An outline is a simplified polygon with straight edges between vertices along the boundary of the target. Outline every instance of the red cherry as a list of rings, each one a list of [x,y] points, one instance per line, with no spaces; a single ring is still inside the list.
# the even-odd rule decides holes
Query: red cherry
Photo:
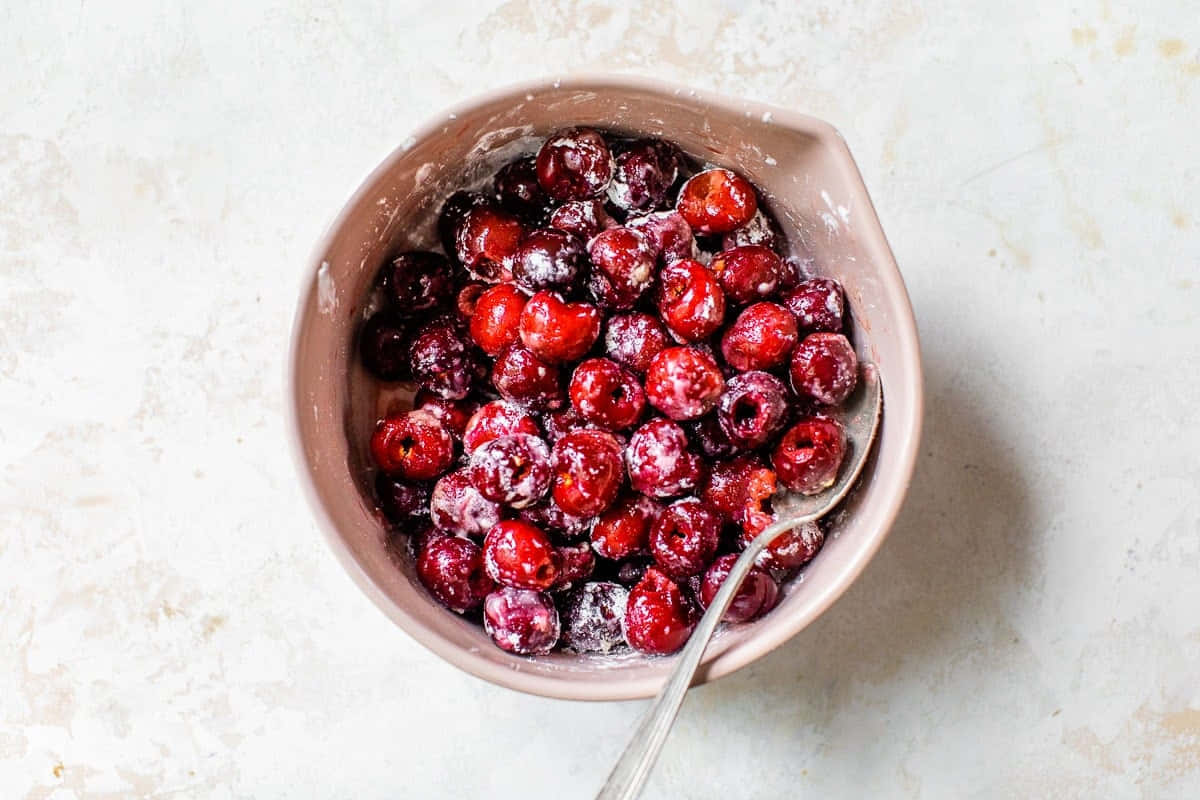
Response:
[[[529,350],[518,345],[511,345],[500,354],[493,366],[492,383],[503,397],[534,411],[544,411],[560,408],[566,401],[559,380],[559,371],[556,367],[540,359]]]
[[[502,511],[500,504],[484,497],[472,483],[466,469],[461,469],[441,477],[434,486],[429,501],[431,520],[438,529],[455,536],[480,539],[501,519]]]
[[[650,548],[659,569],[667,575],[677,580],[682,580],[702,572],[713,560],[719,545],[721,524],[718,514],[697,498],[686,498],[670,504],[652,526],[649,538]]]
[[[601,326],[600,312],[592,305],[579,302],[565,303],[560,295],[549,291],[540,291],[533,295],[526,304],[520,318],[520,337],[523,344],[537,357],[549,363],[558,363],[577,360],[583,357],[599,337]]]
[[[536,591],[514,588],[505,586],[488,595],[484,603],[484,628],[495,644],[503,650],[521,655],[538,655],[550,652],[558,640],[560,633],[560,620],[554,603],[545,595]]]
[[[661,323],[652,316],[642,313],[609,316],[604,343],[607,356],[638,374],[645,374],[654,356],[668,345],[668,341],[666,333]]]
[[[798,334],[795,317],[785,308],[775,303],[759,302],[747,307],[726,331],[721,339],[721,351],[726,362],[732,367],[741,371],[770,369],[785,363],[797,342]]]
[[[469,209],[463,216],[456,230],[455,239],[455,253],[460,262],[481,279],[493,282],[511,281],[511,264],[524,236],[525,228],[515,215],[490,205],[483,205]]]
[[[505,347],[519,340],[519,323],[527,300],[526,296],[511,284],[496,284],[481,293],[475,305],[473,314],[469,318],[469,328],[471,336],[479,347],[490,356],[497,356]]]
[[[717,254],[712,260],[711,269],[717,276],[723,289],[737,303],[749,303],[767,298],[777,293],[783,272],[783,266],[779,256],[767,247],[760,245],[745,245]]]
[[[718,234],[730,232],[748,223],[757,211],[757,201],[753,187],[746,179],[728,170],[717,168],[698,173],[688,180],[681,189],[676,208],[693,229],[703,234]]]
[[[687,642],[699,617],[696,607],[679,586],[663,573],[653,567],[646,570],[645,574],[629,593],[624,622],[625,638],[634,649],[647,654],[666,655],[677,651]]]
[[[416,394],[413,401],[414,409],[426,410],[438,418],[452,435],[459,439],[463,436],[467,423],[480,406],[476,401],[464,399],[452,400],[439,397],[421,388]]]
[[[659,256],[659,262],[665,265],[683,259],[698,259],[699,250],[691,228],[681,214],[673,210],[668,210],[632,218],[627,221],[627,227],[643,233]]]
[[[594,237],[589,244],[589,254],[594,266],[589,277],[589,288],[598,303],[606,308],[619,309],[630,309],[652,282],[657,261],[657,254],[643,234],[629,228],[619,227],[603,231]]]
[[[596,197],[605,191],[612,177],[614,165],[612,156],[602,134],[590,128],[572,128],[557,132],[546,140],[539,151],[536,161],[536,170],[539,183],[551,198],[558,202],[587,199]]]
[[[779,379],[769,373],[758,371],[741,373],[726,382],[726,389],[718,401],[718,420],[723,430],[734,445],[744,449],[753,449],[764,445],[776,435],[788,421],[789,403],[787,389]]]
[[[568,392],[573,406],[581,417],[588,423],[611,430],[621,430],[632,426],[640,419],[645,408],[645,394],[635,375],[609,359],[593,358],[582,362],[575,370],[570,381]]]
[[[606,211],[602,201],[594,199],[567,202],[554,211],[549,220],[549,227],[573,234],[586,243],[603,230],[620,226]]]
[[[790,489],[808,495],[820,493],[834,484],[846,450],[846,441],[843,427],[835,420],[824,417],[809,417],[795,424],[780,440],[772,454],[772,461],[779,480]]]
[[[688,439],[682,428],[671,420],[657,419],[644,424],[631,437],[625,453],[631,484],[638,492],[657,497],[677,496],[696,487],[703,478],[703,465],[700,459],[688,449]]]
[[[759,556],[756,560],[756,564],[766,569],[782,572],[800,568],[813,559],[824,543],[825,534],[816,522],[808,522],[776,537]],[[744,529],[739,540],[743,548],[755,537]]]
[[[659,352],[651,362],[645,381],[645,390],[649,403],[673,420],[685,420],[700,417],[712,410],[724,388],[724,379],[716,362],[710,355],[694,347],[672,347]]]
[[[648,552],[648,540],[650,528],[662,512],[662,506],[642,494],[630,494],[600,516],[591,531],[591,543],[594,550],[602,557],[617,561]]]
[[[486,442],[501,436],[521,433],[535,435],[541,434],[537,424],[521,407],[507,401],[499,400],[482,405],[467,422],[463,435],[463,449],[468,454]]]
[[[845,401],[855,387],[857,379],[857,357],[848,340],[841,334],[821,332],[808,335],[796,348],[792,356],[790,372],[793,387],[797,393],[827,405],[836,405]]]
[[[452,536],[429,536],[423,540],[417,562],[417,573],[421,582],[437,601],[451,610],[461,614],[478,607],[495,585],[485,572],[480,547],[469,540]]]
[[[771,610],[776,603],[778,596],[778,586],[769,574],[759,566],[754,566],[750,570],[721,620],[730,623],[738,623],[750,621],[759,617]],[[727,578],[738,558],[737,554],[728,554],[717,559],[704,574],[698,598],[703,608],[708,609],[721,586]]]
[[[428,411],[416,410],[404,414],[390,415],[379,421],[370,443],[370,450],[377,465],[386,472],[412,480],[429,480],[443,473],[451,465],[454,454],[454,440],[440,420]]]
[[[659,291],[657,302],[659,312],[664,322],[680,339],[690,342],[702,341],[716,332],[723,322],[725,310],[725,295],[713,274],[699,262],[685,259],[673,263],[661,270]]]
[[[515,282],[528,291],[551,289],[569,291],[575,287],[578,277],[586,267],[587,257],[583,243],[577,236],[551,228],[535,230],[526,237],[514,259],[513,273]]]
[[[813,278],[804,282],[785,296],[784,303],[795,316],[801,329],[812,332],[824,332],[839,333],[843,329],[845,308],[844,293],[840,284],[835,280],[827,278]]]
[[[545,590],[551,587],[557,578],[560,568],[557,552],[545,533],[535,526],[519,520],[508,520],[497,523],[488,533],[483,544],[484,562],[487,573],[492,579],[504,585],[524,589]]]
[[[553,452],[556,474],[552,490],[553,499],[567,513],[579,516],[595,516],[612,505],[620,489],[624,473],[619,442],[609,433],[593,429],[583,429],[565,435],[554,444]]]

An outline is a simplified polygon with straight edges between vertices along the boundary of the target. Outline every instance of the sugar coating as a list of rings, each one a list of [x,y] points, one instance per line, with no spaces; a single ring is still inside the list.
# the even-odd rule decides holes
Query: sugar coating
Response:
[[[628,591],[619,584],[611,582],[588,582],[568,594],[563,603],[562,612],[562,640],[564,645],[575,652],[596,652],[606,654],[626,644],[622,626],[628,599]]]

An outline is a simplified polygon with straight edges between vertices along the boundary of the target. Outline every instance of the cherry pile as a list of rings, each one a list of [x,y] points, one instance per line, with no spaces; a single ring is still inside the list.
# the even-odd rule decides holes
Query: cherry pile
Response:
[[[559,646],[579,652],[607,652],[626,645],[646,654],[668,654],[681,648],[745,545],[774,520],[771,499],[780,488],[813,495],[834,483],[847,443],[834,411],[856,386],[857,357],[843,332],[846,300],[836,280],[805,276],[794,261],[780,257],[781,238],[747,179],[724,168],[698,170],[667,141],[618,139],[584,127],[552,134],[535,156],[515,160],[496,173],[490,193],[458,191],[444,202],[437,225],[445,252],[402,252],[383,265],[377,285],[385,306],[366,321],[358,337],[363,365],[381,381],[416,384],[413,409],[385,415],[370,440],[379,506],[397,532],[407,533],[420,580],[434,598],[454,612],[478,617],[497,646],[518,654],[541,654]],[[754,620],[776,605],[780,580],[812,559],[825,540],[821,528],[810,523],[780,537],[763,553],[724,619],[733,623]]]

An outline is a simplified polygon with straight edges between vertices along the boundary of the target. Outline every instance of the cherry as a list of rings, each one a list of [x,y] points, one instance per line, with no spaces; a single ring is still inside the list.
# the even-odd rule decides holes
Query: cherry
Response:
[[[651,528],[649,539],[650,548],[659,569],[671,578],[682,580],[700,573],[711,563],[718,549],[722,524],[719,515],[696,497],[676,501],[667,507]]]
[[[635,557],[620,563],[615,578],[622,586],[632,587],[641,581],[647,571],[652,565],[652,559]]]
[[[806,331],[837,333],[843,331],[845,307],[844,293],[840,284],[835,280],[827,278],[813,278],[803,282],[785,296],[784,303],[798,321],[800,328]]]
[[[469,318],[469,328],[472,339],[486,354],[495,357],[506,347],[519,340],[519,321],[527,300],[526,296],[513,285],[505,283],[492,286],[481,293]]]
[[[777,490],[777,479],[774,471],[762,465],[757,465],[746,473],[741,508],[736,517],[741,526],[741,537],[744,545],[777,520],[772,506],[773,498]]]
[[[629,591],[619,584],[611,582],[588,582],[571,591],[562,603],[562,643],[574,652],[591,652],[608,653],[625,643],[622,623],[625,616]]]
[[[527,507],[538,501],[549,491],[552,474],[549,448],[539,437],[522,433],[495,438],[476,448],[471,455],[469,473],[472,482],[484,497],[516,509]]]
[[[529,434],[537,436],[540,432],[536,422],[519,406],[503,400],[496,400],[485,404],[479,408],[466,424],[462,438],[464,451],[469,454],[484,443],[498,437],[513,434]]]
[[[438,396],[421,388],[413,398],[413,408],[428,411],[440,420],[449,432],[458,439],[462,438],[467,424],[479,407],[478,403],[469,399],[449,400]]]
[[[587,199],[599,196],[606,190],[613,174],[614,162],[606,142],[600,133],[590,128],[572,128],[557,132],[548,138],[540,149],[536,159],[536,170],[539,183],[549,196],[556,202]]]
[[[406,480],[379,471],[375,481],[375,490],[381,510],[391,523],[398,526],[407,526],[420,518],[429,516],[429,506],[430,488],[427,483]]]
[[[798,340],[798,332],[795,318],[790,311],[777,303],[759,302],[748,306],[725,332],[721,340],[721,351],[726,362],[732,367],[741,371],[771,369],[786,362]]]
[[[573,542],[588,536],[592,523],[591,518],[569,514],[561,509],[553,499],[550,497],[539,503],[520,510],[518,516],[522,520],[541,528],[556,542]]]
[[[623,310],[631,308],[637,300],[653,281],[657,255],[649,241],[641,232],[625,227],[618,227],[602,231],[592,239],[589,245],[589,254],[593,264],[593,269],[589,277],[589,289],[599,304],[607,308]]]
[[[475,384],[482,366],[477,356],[464,339],[464,331],[447,317],[441,317],[427,324],[413,339],[410,350],[412,373],[421,387],[438,396],[447,399],[461,399],[467,396]]]
[[[759,469],[769,471],[756,456],[739,456],[732,459],[719,462],[713,466],[700,494],[705,503],[727,522],[740,523],[748,500],[748,487],[751,479]]]
[[[540,359],[526,348],[513,344],[504,350],[497,358],[492,370],[492,383],[503,397],[535,411],[544,411],[560,408],[566,400],[559,382],[559,373],[556,367]]]
[[[662,512],[662,506],[642,494],[630,494],[601,514],[592,529],[590,536],[593,549],[602,557],[617,561],[648,552],[649,530]]]
[[[701,172],[691,177],[681,188],[676,208],[694,230],[704,234],[721,234],[730,232],[748,223],[757,211],[757,201],[753,187],[746,179],[728,170],[717,168]]]
[[[478,607],[495,585],[485,572],[480,547],[469,540],[451,536],[430,536],[424,538],[417,561],[417,574],[420,581],[439,603],[453,611],[462,614]]]
[[[556,473],[552,493],[555,502],[567,513],[586,517],[595,516],[611,506],[619,491],[623,478],[623,468],[620,443],[609,433],[593,429],[584,429],[567,434],[557,441],[552,450]]]
[[[661,270],[657,303],[659,312],[664,322],[677,337],[688,342],[697,342],[708,338],[722,325],[725,311],[725,296],[716,278],[705,266],[694,260],[684,259],[671,264]]]
[[[638,374],[645,374],[654,356],[668,345],[668,341],[666,333],[661,323],[652,316],[642,313],[630,313],[609,317],[605,334],[604,345],[607,356]]]
[[[575,235],[582,241],[587,242],[603,230],[618,227],[618,223],[612,219],[605,209],[602,201],[594,199],[592,200],[581,200],[564,203],[551,214],[549,221],[549,227]]]
[[[623,627],[626,641],[635,649],[646,654],[666,655],[677,651],[685,644],[695,626],[699,616],[696,607],[679,586],[661,571],[652,567],[646,570],[645,574],[629,593]]]
[[[573,407],[582,419],[591,424],[611,430],[620,430],[633,426],[641,417],[646,405],[645,394],[635,375],[615,362],[605,358],[592,358],[581,363],[575,370],[570,381],[568,392]]]
[[[748,303],[770,297],[777,291],[783,267],[779,256],[767,247],[760,245],[746,245],[719,253],[712,260],[711,269],[718,277],[721,287],[737,303]]]
[[[599,336],[601,328],[601,315],[594,305],[579,302],[565,303],[560,295],[549,291],[539,291],[530,298],[521,316],[519,330],[522,343],[537,357],[549,363],[559,363],[577,360],[587,353]]]
[[[437,477],[449,467],[454,458],[454,440],[440,421],[428,411],[419,410],[387,416],[379,421],[370,443],[371,453],[377,465],[385,472],[411,480],[427,480]]]
[[[439,238],[447,254],[456,254],[456,234],[461,223],[467,212],[473,208],[490,205],[492,201],[484,195],[476,192],[458,191],[451,195],[444,203],[440,211],[437,226]]]
[[[515,256],[512,271],[515,282],[527,291],[534,292],[545,289],[568,291],[574,288],[587,263],[586,249],[580,239],[569,233],[551,228],[534,230],[524,240]]]
[[[460,262],[479,278],[491,282],[499,282],[511,280],[511,264],[525,234],[525,229],[518,217],[502,209],[489,205],[480,205],[467,210],[459,222],[455,235],[455,253]]]
[[[396,308],[406,314],[430,310],[447,304],[453,296],[454,284],[450,264],[445,256],[430,252],[411,251],[399,254],[383,270],[383,287]]]
[[[409,359],[409,339],[406,321],[392,311],[382,311],[375,314],[363,324],[359,341],[360,353],[364,367],[377,378],[387,381],[399,381],[411,378],[411,367]]]
[[[550,588],[557,578],[560,570],[560,562],[557,552],[544,532],[535,526],[521,520],[505,520],[494,525],[485,537],[483,548],[484,562],[487,573],[492,579],[506,586],[542,591]]]
[[[790,368],[791,383],[797,393],[827,405],[836,405],[845,401],[855,387],[857,379],[857,357],[848,340],[841,334],[821,332],[810,334],[802,340],[793,353]]]
[[[700,459],[688,449],[688,439],[683,429],[674,422],[664,419],[655,419],[643,425],[631,437],[625,454],[632,487],[641,493],[656,497],[669,497],[678,495],[695,488],[703,478],[703,465]]]
[[[756,564],[766,569],[783,572],[799,568],[813,559],[824,543],[825,535],[816,522],[808,522],[776,537],[756,559]],[[744,531],[741,540],[744,548],[754,537]]]
[[[846,442],[844,430],[840,423],[830,418],[817,416],[803,419],[788,430],[776,446],[772,454],[772,462],[780,481],[791,490],[810,495],[819,493],[832,486],[835,481],[846,450]]]
[[[580,416],[573,406],[568,405],[561,410],[545,414],[542,419],[547,438],[552,443],[556,442],[564,436],[573,431],[589,427],[585,420]]]
[[[456,536],[480,539],[501,519],[502,511],[500,504],[486,498],[475,487],[465,468],[448,474],[439,479],[433,488],[429,502],[431,520],[438,529]]]
[[[576,544],[559,546],[557,550],[560,566],[559,575],[551,591],[558,592],[565,591],[587,580],[593,574],[596,564],[595,554],[588,541]]]
[[[725,391],[719,399],[717,412],[720,425],[732,443],[744,449],[753,449],[764,445],[778,433],[787,421],[789,404],[787,389],[779,379],[769,373],[758,371],[750,371],[736,376],[727,381]]]
[[[768,572],[758,566],[752,566],[721,620],[730,623],[742,623],[758,618],[772,609],[778,600],[778,586]],[[717,558],[704,574],[697,597],[702,607],[707,609],[731,571],[738,558],[737,554],[730,554]]]
[[[667,210],[629,219],[626,224],[628,228],[641,232],[649,241],[654,250],[659,254],[659,261],[663,264],[669,264],[682,259],[698,259],[699,250],[691,228],[681,214],[673,210]]]
[[[502,206],[511,213],[531,219],[537,219],[543,216],[550,204],[549,198],[539,184],[534,157],[528,157],[515,160],[500,169],[493,178],[493,188]]]
[[[696,444],[702,454],[709,459],[723,459],[728,458],[736,454],[739,448],[731,442],[728,436],[722,428],[717,416],[706,416],[685,424],[690,441]]]
[[[560,634],[560,622],[557,610],[552,601],[540,592],[504,586],[486,596],[484,603],[484,628],[495,644],[503,650],[521,655],[538,655],[550,652],[557,642]]]
[[[676,149],[665,141],[654,139],[646,139],[628,144],[615,158],[615,167],[612,180],[608,187],[608,197],[615,206],[626,211],[641,210],[662,206],[677,176],[680,158]]]
[[[712,410],[724,388],[724,379],[714,359],[703,351],[694,347],[673,347],[662,350],[652,360],[645,379],[645,390],[649,403],[670,418],[677,421],[697,418]]]

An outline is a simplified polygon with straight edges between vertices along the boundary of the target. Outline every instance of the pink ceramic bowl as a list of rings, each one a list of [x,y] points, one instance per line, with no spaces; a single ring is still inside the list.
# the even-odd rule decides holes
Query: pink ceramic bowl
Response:
[[[547,696],[595,701],[652,697],[671,668],[672,659],[637,656],[602,657],[560,653],[530,658],[511,655],[493,646],[482,629],[437,605],[420,585],[411,566],[390,557],[364,475],[365,448],[381,399],[355,358],[354,340],[370,284],[385,255],[398,248],[433,245],[432,220],[442,200],[463,182],[478,179],[556,128],[577,124],[665,137],[699,158],[734,169],[751,179],[787,232],[793,249],[812,257],[816,271],[836,277],[847,287],[859,355],[879,365],[885,396],[884,418],[876,452],[833,535],[799,580],[790,582],[778,607],[758,622],[723,629],[709,648],[698,679],[711,680],[743,667],[783,643],[824,612],[858,575],[882,543],[901,506],[915,465],[922,414],[922,380],[917,332],[904,284],[846,143],[829,124],[793,112],[642,79],[601,75],[499,89],[460,105],[421,126],[363,182],[317,246],[293,327],[288,404],[301,481],[333,550],[359,587],[398,625],[436,653],[466,671],[506,687]]]

